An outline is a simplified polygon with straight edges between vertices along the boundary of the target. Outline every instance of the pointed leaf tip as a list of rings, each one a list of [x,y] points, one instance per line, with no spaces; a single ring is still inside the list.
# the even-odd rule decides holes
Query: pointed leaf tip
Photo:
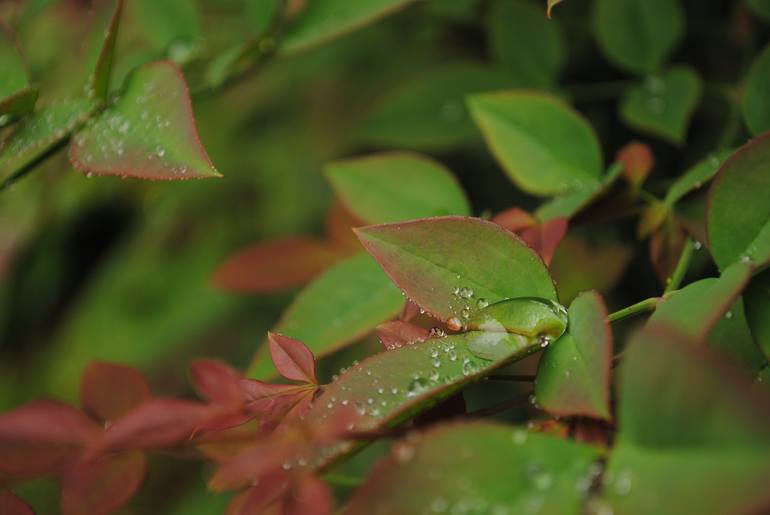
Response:
[[[70,160],[75,168],[88,174],[107,175],[155,180],[179,180],[221,177],[202,145],[196,128],[188,89],[181,69],[171,61],[157,61],[140,67],[130,76],[120,98],[86,126],[75,138],[70,148]]]
[[[271,356],[277,371],[286,378],[292,380],[316,384],[318,383],[315,371],[315,359],[313,354],[308,347],[299,341],[280,334],[269,332],[268,338]]]

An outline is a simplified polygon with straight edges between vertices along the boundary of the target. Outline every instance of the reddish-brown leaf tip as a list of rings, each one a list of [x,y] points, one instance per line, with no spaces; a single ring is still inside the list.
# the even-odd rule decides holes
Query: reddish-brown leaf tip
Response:
[[[135,369],[120,364],[103,362],[91,362],[84,371],[81,381],[80,402],[84,411],[94,418],[102,422],[114,421],[123,416],[150,398],[150,390],[143,376]]]
[[[315,359],[310,349],[301,342],[289,337],[275,333],[268,332],[268,342],[272,359],[278,372],[286,378],[292,380],[310,383],[314,384],[318,384],[315,371]]]

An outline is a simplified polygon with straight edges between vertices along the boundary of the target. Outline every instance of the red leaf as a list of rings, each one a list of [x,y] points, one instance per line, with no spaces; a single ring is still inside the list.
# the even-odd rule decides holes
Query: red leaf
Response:
[[[228,507],[227,511],[227,515],[263,515],[267,507],[279,499],[285,492],[288,486],[289,481],[286,473],[282,471],[278,471],[263,478],[258,485],[250,488],[235,498]]]
[[[221,414],[221,411],[216,411],[205,405],[196,402],[174,399],[161,399],[148,401],[132,411],[112,425],[105,433],[101,442],[93,449],[93,453],[122,450],[131,450],[168,447],[180,444],[191,438],[206,420]]]
[[[546,265],[550,265],[553,256],[558,246],[566,235],[568,226],[568,218],[555,218],[548,221],[541,226],[540,239],[540,247],[536,249],[543,259]]]
[[[341,258],[341,254],[326,243],[313,238],[301,236],[291,236],[254,245],[240,251],[224,262],[214,273],[214,282],[217,287],[234,292],[261,293],[269,293],[286,289],[301,285],[307,282]]]
[[[199,360],[194,362],[190,368],[193,385],[200,396],[210,402],[229,405],[239,405],[242,400],[239,384],[242,378],[240,373],[228,366],[214,361]]]
[[[61,477],[62,499],[62,515],[105,515],[114,511],[129,501],[136,494],[146,473],[146,458],[142,452],[129,452],[104,457],[97,460],[76,462],[64,470]]]
[[[384,346],[386,350],[392,350],[424,341],[430,336],[430,331],[422,327],[402,321],[390,321],[379,325],[376,329],[377,336]]]
[[[84,411],[96,419],[102,421],[115,421],[150,398],[150,390],[143,376],[133,368],[118,364],[102,362],[93,362],[86,368],[81,381],[80,402]]]
[[[10,491],[0,491],[0,514],[5,515],[34,515],[34,512],[28,504]]]
[[[286,378],[292,380],[316,384],[318,383],[315,372],[315,359],[311,351],[302,343],[297,340],[275,333],[268,333],[269,346],[273,362],[278,372]]]
[[[638,187],[644,182],[655,164],[655,159],[649,146],[639,142],[635,141],[626,145],[619,150],[616,155],[616,161],[620,162],[623,166],[623,177],[633,186]]]
[[[283,431],[277,431],[242,450],[232,458],[223,462],[209,481],[209,488],[215,491],[229,490],[249,485],[253,485],[256,481],[260,482],[283,470],[284,464],[288,464],[295,458],[301,442],[302,435],[290,427]]]
[[[42,400],[34,402],[0,416],[0,471],[13,475],[33,476],[50,472],[59,465],[74,458],[81,449],[100,434],[100,428],[82,412],[70,406],[53,401]]]
[[[333,503],[331,491],[325,482],[314,476],[307,475],[298,480],[288,496],[285,503],[283,515],[330,515],[333,510]]]
[[[517,207],[514,207],[498,213],[491,221],[514,233],[518,233],[525,229],[536,226],[538,223],[537,219],[527,212]]]
[[[421,314],[421,308],[415,303],[408,299],[407,299],[405,303],[404,307],[400,315],[399,314],[399,319],[403,321],[408,322],[412,320]]]

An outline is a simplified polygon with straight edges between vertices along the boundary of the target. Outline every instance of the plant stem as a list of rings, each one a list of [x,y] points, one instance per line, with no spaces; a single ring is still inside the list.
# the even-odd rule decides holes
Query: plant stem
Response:
[[[658,297],[652,297],[639,302],[610,314],[607,319],[611,322],[613,322],[634,316],[638,314],[654,311],[658,303],[661,299]]]
[[[688,268],[693,254],[694,246],[694,241],[688,237],[684,244],[681,255],[671,276],[667,281],[666,287],[664,291],[664,296],[679,288]]]

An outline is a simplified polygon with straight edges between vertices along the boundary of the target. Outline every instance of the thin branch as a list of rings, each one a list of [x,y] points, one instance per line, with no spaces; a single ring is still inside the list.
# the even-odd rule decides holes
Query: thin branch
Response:
[[[670,278],[669,278],[663,295],[667,295],[679,288],[689,266],[694,250],[694,242],[691,238],[687,238],[683,247],[682,252],[675,268]]]
[[[640,314],[654,311],[661,298],[657,297],[652,297],[639,302],[610,314],[607,319],[611,322],[614,322]]]

